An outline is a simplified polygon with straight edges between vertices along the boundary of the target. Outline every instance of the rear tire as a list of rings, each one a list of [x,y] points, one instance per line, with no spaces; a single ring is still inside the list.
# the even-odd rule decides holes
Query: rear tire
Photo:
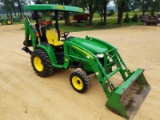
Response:
[[[73,71],[70,76],[70,83],[74,90],[80,93],[83,93],[87,91],[91,85],[91,82],[86,73],[87,72],[85,72],[81,69],[77,69],[73,70]]]
[[[11,19],[7,19],[6,22],[7,25],[11,25],[12,24],[12,20]]]
[[[33,51],[31,55],[31,62],[33,69],[38,76],[43,77],[51,76],[54,71],[54,69],[51,63],[48,55],[44,50],[40,49],[37,49]]]

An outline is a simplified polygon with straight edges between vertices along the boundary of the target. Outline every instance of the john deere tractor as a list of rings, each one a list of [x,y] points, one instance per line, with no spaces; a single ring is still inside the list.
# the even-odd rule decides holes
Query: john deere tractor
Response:
[[[18,17],[13,16],[12,19],[8,18],[2,18],[0,15],[0,25],[4,24],[8,25],[12,25],[13,22],[20,22],[22,20]]]
[[[11,25],[12,24],[12,20],[10,19],[2,18],[0,15],[0,26],[2,24]]]
[[[46,77],[51,75],[57,68],[62,69],[71,69],[72,71],[69,77],[70,83],[74,90],[80,93],[84,93],[88,90],[91,85],[91,82],[88,76],[92,74],[95,74],[105,93],[108,99],[106,105],[109,109],[122,116],[128,119],[132,119],[135,115],[137,111],[140,107],[150,90],[150,87],[145,78],[143,74],[144,69],[139,68],[132,72],[129,70],[115,47],[108,43],[102,40],[95,38],[87,36],[84,38],[69,36],[69,32],[61,32],[59,28],[58,19],[58,12],[77,12],[82,13],[83,9],[82,8],[70,6],[49,4],[36,4],[34,5],[26,5],[23,9],[34,12],[34,17],[36,22],[34,26],[31,24],[29,19],[25,17],[25,37],[23,50],[31,55],[31,64],[36,74],[41,77]],[[47,26],[41,26],[39,23],[39,11],[51,11],[55,13],[55,30],[51,29]],[[122,82],[116,85],[111,79],[116,73],[119,73],[122,80]]]

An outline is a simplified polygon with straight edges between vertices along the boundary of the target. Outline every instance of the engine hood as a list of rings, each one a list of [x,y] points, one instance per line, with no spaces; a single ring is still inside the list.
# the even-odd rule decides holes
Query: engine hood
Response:
[[[69,39],[71,40],[68,40],[74,44],[77,44],[82,47],[86,49],[95,54],[98,54],[106,52],[108,50],[106,46],[102,44],[101,44],[98,42],[86,39],[82,38],[76,38],[78,37],[74,38],[75,37]]]

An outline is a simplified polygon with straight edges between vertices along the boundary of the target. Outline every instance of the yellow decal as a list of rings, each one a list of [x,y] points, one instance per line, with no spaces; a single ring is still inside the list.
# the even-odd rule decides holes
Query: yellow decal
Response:
[[[57,8],[60,9],[64,9],[64,6],[58,5]]]
[[[79,8],[80,11],[83,11],[83,8]]]
[[[75,46],[72,46],[82,52],[88,56],[93,59],[93,56],[87,52]]]

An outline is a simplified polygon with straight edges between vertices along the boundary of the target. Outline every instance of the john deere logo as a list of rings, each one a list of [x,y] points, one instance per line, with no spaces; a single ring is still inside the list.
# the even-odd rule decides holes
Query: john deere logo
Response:
[[[78,9],[81,11],[83,11],[83,9],[81,8]]]
[[[64,9],[64,6],[58,5],[60,6],[57,6],[58,9]]]

